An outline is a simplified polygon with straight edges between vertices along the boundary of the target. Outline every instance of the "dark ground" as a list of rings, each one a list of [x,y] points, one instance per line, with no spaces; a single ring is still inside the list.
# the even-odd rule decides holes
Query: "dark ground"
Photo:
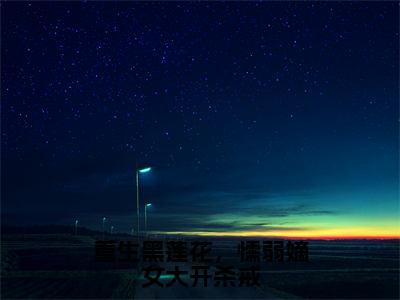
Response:
[[[86,236],[75,237],[69,234],[2,234],[2,255],[1,298],[176,298],[271,298],[275,299],[290,298],[368,298],[383,299],[388,298],[399,299],[399,240],[373,241],[310,241],[310,263],[261,263],[261,287],[257,288],[234,287],[230,288],[221,288],[210,287],[206,288],[178,287],[162,288],[154,287],[145,289],[141,287],[144,278],[137,277],[134,265],[118,265],[95,262],[94,245],[96,237]],[[235,264],[239,261],[236,251],[238,240],[214,239],[206,239],[213,242],[213,251],[223,257],[223,262]],[[118,238],[114,236],[115,240],[127,240],[126,236]],[[167,268],[173,267],[170,263],[163,265]]]

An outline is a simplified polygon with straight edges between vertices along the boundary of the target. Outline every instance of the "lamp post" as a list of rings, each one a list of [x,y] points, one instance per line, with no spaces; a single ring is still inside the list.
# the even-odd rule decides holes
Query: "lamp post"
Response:
[[[114,227],[115,226],[111,226],[110,231],[110,235],[112,235]]]
[[[102,221],[102,225],[103,239],[104,241],[105,231],[105,225],[106,217],[103,217]]]
[[[139,173],[146,173],[150,171],[151,171],[151,167],[143,167],[145,168],[136,169],[136,193],[137,211],[137,231],[138,237],[139,239],[140,231],[140,215],[139,192]]]
[[[75,220],[75,237],[77,234],[78,220]]]
[[[144,205],[144,209],[145,225],[145,229],[147,235],[147,209],[149,206],[150,208],[152,204],[150,203],[148,203]]]

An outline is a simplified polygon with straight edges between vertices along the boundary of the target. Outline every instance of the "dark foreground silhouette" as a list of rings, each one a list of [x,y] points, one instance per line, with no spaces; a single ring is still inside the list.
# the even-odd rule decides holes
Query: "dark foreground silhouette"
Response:
[[[274,299],[285,298],[370,298],[381,299],[390,298],[395,299],[399,298],[399,240],[356,240],[310,241],[310,262],[304,263],[260,264],[261,271],[260,286],[254,287],[206,287],[186,288],[178,285],[168,288],[161,288],[157,286],[143,288],[143,277],[136,264],[119,265],[111,263],[100,263],[95,260],[95,241],[101,237],[101,233],[82,228],[79,236],[73,236],[71,227],[50,226],[46,227],[16,228],[2,228],[1,286],[1,298],[165,298],[270,298]],[[223,256],[226,262],[235,261],[236,249],[240,239],[208,238],[213,244],[213,249]],[[119,240],[133,238],[128,235],[115,235],[111,237]],[[177,237],[161,237],[166,241]],[[166,268],[174,266],[167,264]]]

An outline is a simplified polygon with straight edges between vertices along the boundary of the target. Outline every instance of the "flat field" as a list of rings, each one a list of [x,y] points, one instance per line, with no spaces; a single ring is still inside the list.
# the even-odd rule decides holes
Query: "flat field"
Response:
[[[261,273],[261,287],[215,287],[211,284],[208,288],[190,286],[190,277],[181,277],[189,283],[189,288],[178,285],[167,288],[154,287],[142,288],[144,280],[136,264],[126,264],[100,263],[95,261],[95,237],[90,237],[50,234],[29,234],[25,235],[2,235],[2,252],[1,299],[40,299],[115,298],[119,299],[158,298],[223,298],[230,299],[257,298],[274,299],[307,298],[320,299],[324,298],[347,299],[399,299],[399,240],[364,241],[360,240],[342,241],[309,241],[310,262],[306,263],[260,263]],[[238,240],[213,238],[208,240],[213,242],[212,248],[214,253],[221,256],[224,263],[236,265],[239,260],[237,253]],[[164,267],[170,269],[175,267],[170,263],[165,263]],[[115,236],[114,240],[125,240],[128,238]],[[190,265],[185,266],[190,270]]]

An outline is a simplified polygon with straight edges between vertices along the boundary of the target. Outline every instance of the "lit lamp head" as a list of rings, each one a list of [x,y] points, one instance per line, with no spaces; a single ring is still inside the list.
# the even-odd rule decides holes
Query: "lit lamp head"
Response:
[[[147,202],[146,207],[149,207],[153,205],[151,203],[148,203]]]
[[[78,224],[78,220],[75,220],[75,225],[77,225]]]
[[[142,168],[138,170],[140,174],[141,173],[146,173],[151,171],[151,167],[144,167],[146,168]]]

